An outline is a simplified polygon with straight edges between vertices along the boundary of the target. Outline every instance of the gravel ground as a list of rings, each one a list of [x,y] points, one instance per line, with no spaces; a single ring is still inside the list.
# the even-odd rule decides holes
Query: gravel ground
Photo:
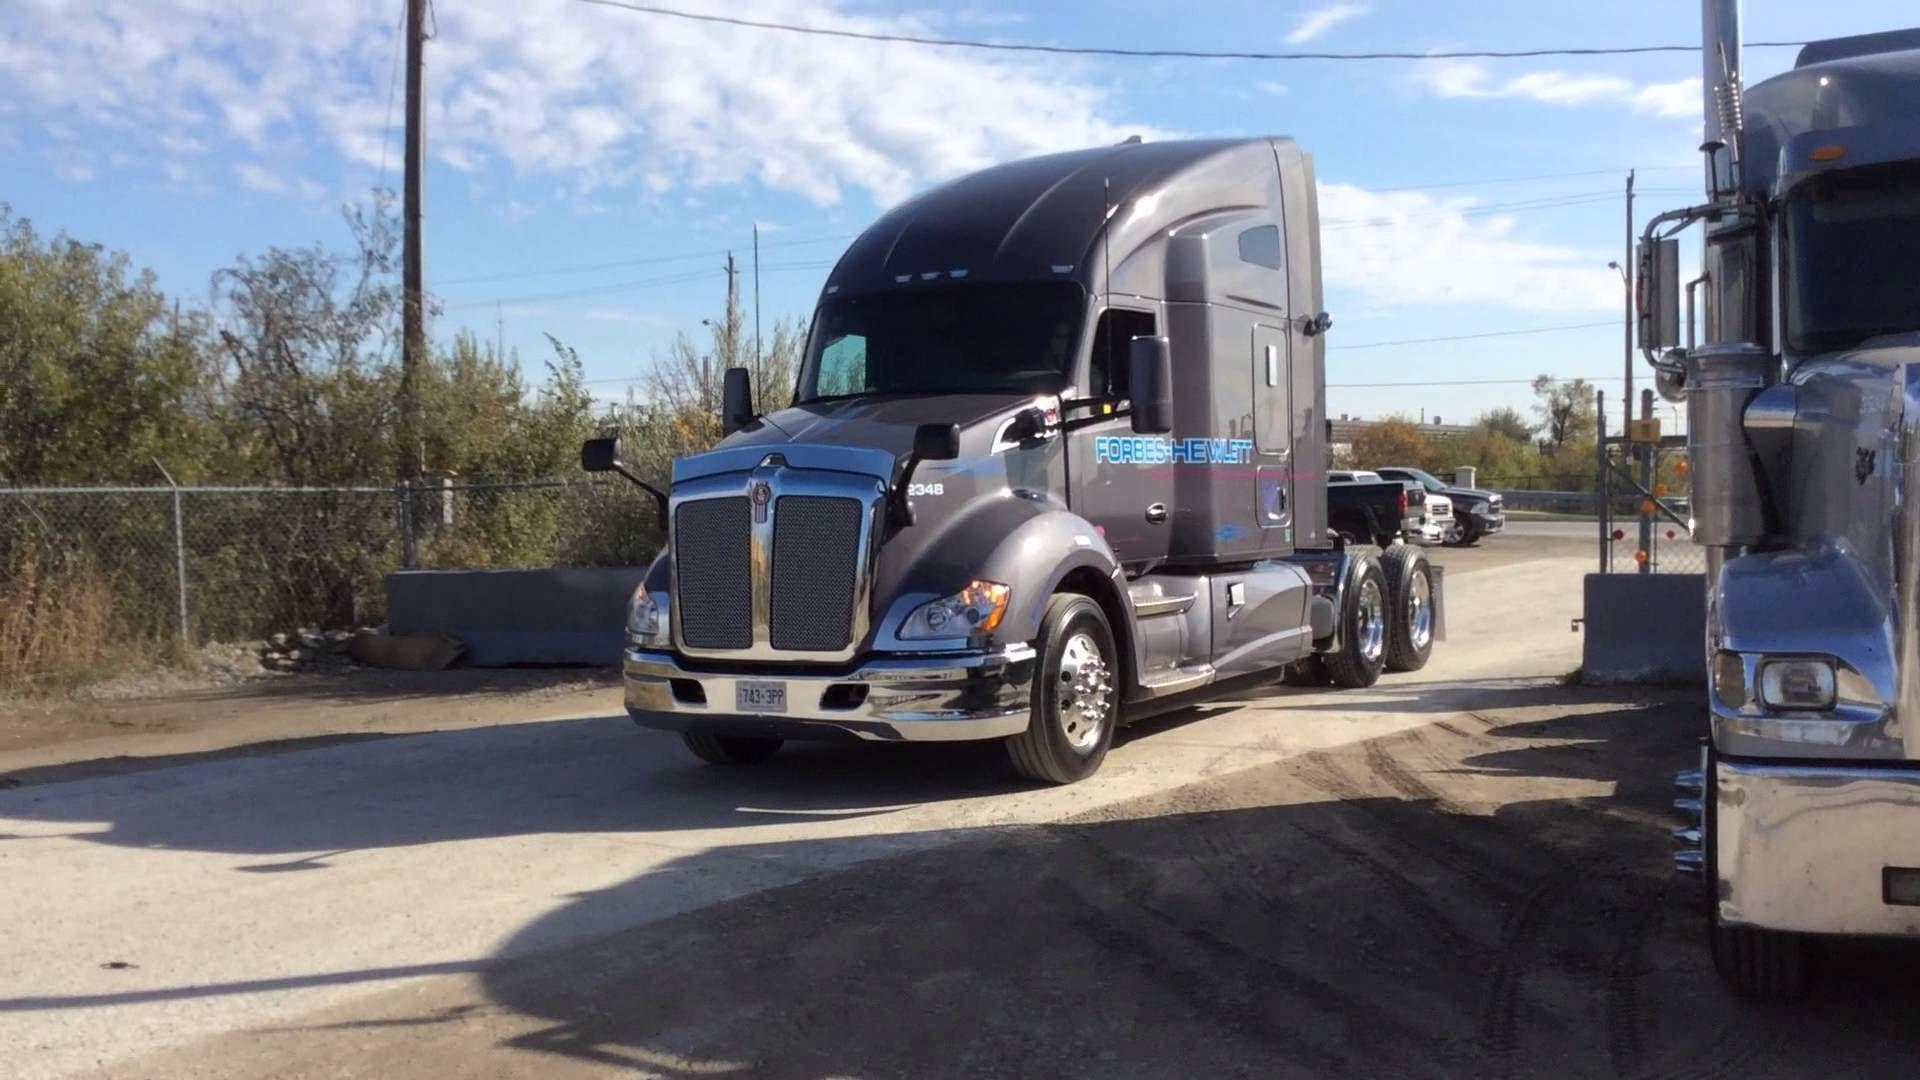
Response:
[[[1698,888],[1667,873],[1668,776],[1690,747],[1698,711],[1687,701],[1533,685],[1497,693],[1478,711],[1386,737],[1318,752],[1046,825],[995,829],[942,849],[874,862],[562,950],[411,985],[267,1029],[236,1033],[120,1069],[116,1075],[313,1076],[1276,1076],[1911,1076],[1915,1009],[1920,999],[1913,948],[1839,950],[1812,1001],[1792,1008],[1743,1005],[1720,991],[1702,942]],[[576,898],[576,906],[616,903],[624,885]],[[689,855],[676,870],[698,875],[703,860]]]

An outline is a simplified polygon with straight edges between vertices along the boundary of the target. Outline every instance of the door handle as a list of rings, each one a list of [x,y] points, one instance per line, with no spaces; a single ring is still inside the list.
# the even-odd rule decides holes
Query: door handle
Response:
[[[1145,513],[1146,520],[1151,523],[1160,523],[1165,521],[1168,515],[1167,506],[1163,503],[1156,502],[1147,507]]]

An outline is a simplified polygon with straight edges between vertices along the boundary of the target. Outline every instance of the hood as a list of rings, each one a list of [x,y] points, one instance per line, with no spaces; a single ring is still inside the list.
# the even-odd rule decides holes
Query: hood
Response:
[[[972,431],[1034,402],[1036,394],[986,394],[972,395],[928,394],[893,396],[884,395],[809,403],[781,409],[722,441],[721,448],[780,445],[791,443],[884,449],[900,457],[911,452],[916,429],[924,423],[953,423],[961,426],[963,454],[977,452],[974,442],[991,436],[972,436]]]
[[[1500,495],[1496,492],[1483,489],[1448,487],[1444,493],[1457,504],[1463,501],[1483,500],[1492,501],[1500,500]]]

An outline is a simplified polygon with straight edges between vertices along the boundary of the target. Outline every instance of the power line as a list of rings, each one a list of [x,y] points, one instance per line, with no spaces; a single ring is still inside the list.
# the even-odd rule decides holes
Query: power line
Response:
[[[1352,350],[1490,338],[1497,337],[1531,335],[1603,327],[1617,327],[1619,323],[1612,320],[1607,321],[1476,333],[1468,334],[1350,344],[1330,344],[1327,348]]]
[[[1699,53],[1698,45],[1659,45],[1616,47],[1565,47],[1512,50],[1490,50],[1346,52],[1261,52],[1069,46],[1000,42],[861,31],[758,20],[613,0],[576,0],[581,3],[649,15],[705,23],[812,36],[993,51],[1142,58],[1279,61],[1323,60],[1336,61],[1522,58],[1557,56],[1603,56],[1660,53]],[[1745,42],[1748,47],[1797,47],[1807,43],[1799,41]]]
[[[645,265],[653,265],[684,261],[693,261],[724,257],[729,249],[714,250],[590,264],[583,264],[446,279],[441,282],[445,285],[457,285],[592,272]],[[838,241],[850,239],[853,234],[838,235],[761,243],[762,248],[797,246]]]

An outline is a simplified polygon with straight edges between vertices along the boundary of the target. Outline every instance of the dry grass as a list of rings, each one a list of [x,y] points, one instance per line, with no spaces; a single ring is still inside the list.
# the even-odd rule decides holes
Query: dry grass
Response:
[[[47,558],[31,547],[9,554],[0,575],[0,691],[14,693],[83,683],[108,672],[153,663],[174,646],[151,628],[129,625],[115,598],[126,593],[113,576],[83,556]]]

